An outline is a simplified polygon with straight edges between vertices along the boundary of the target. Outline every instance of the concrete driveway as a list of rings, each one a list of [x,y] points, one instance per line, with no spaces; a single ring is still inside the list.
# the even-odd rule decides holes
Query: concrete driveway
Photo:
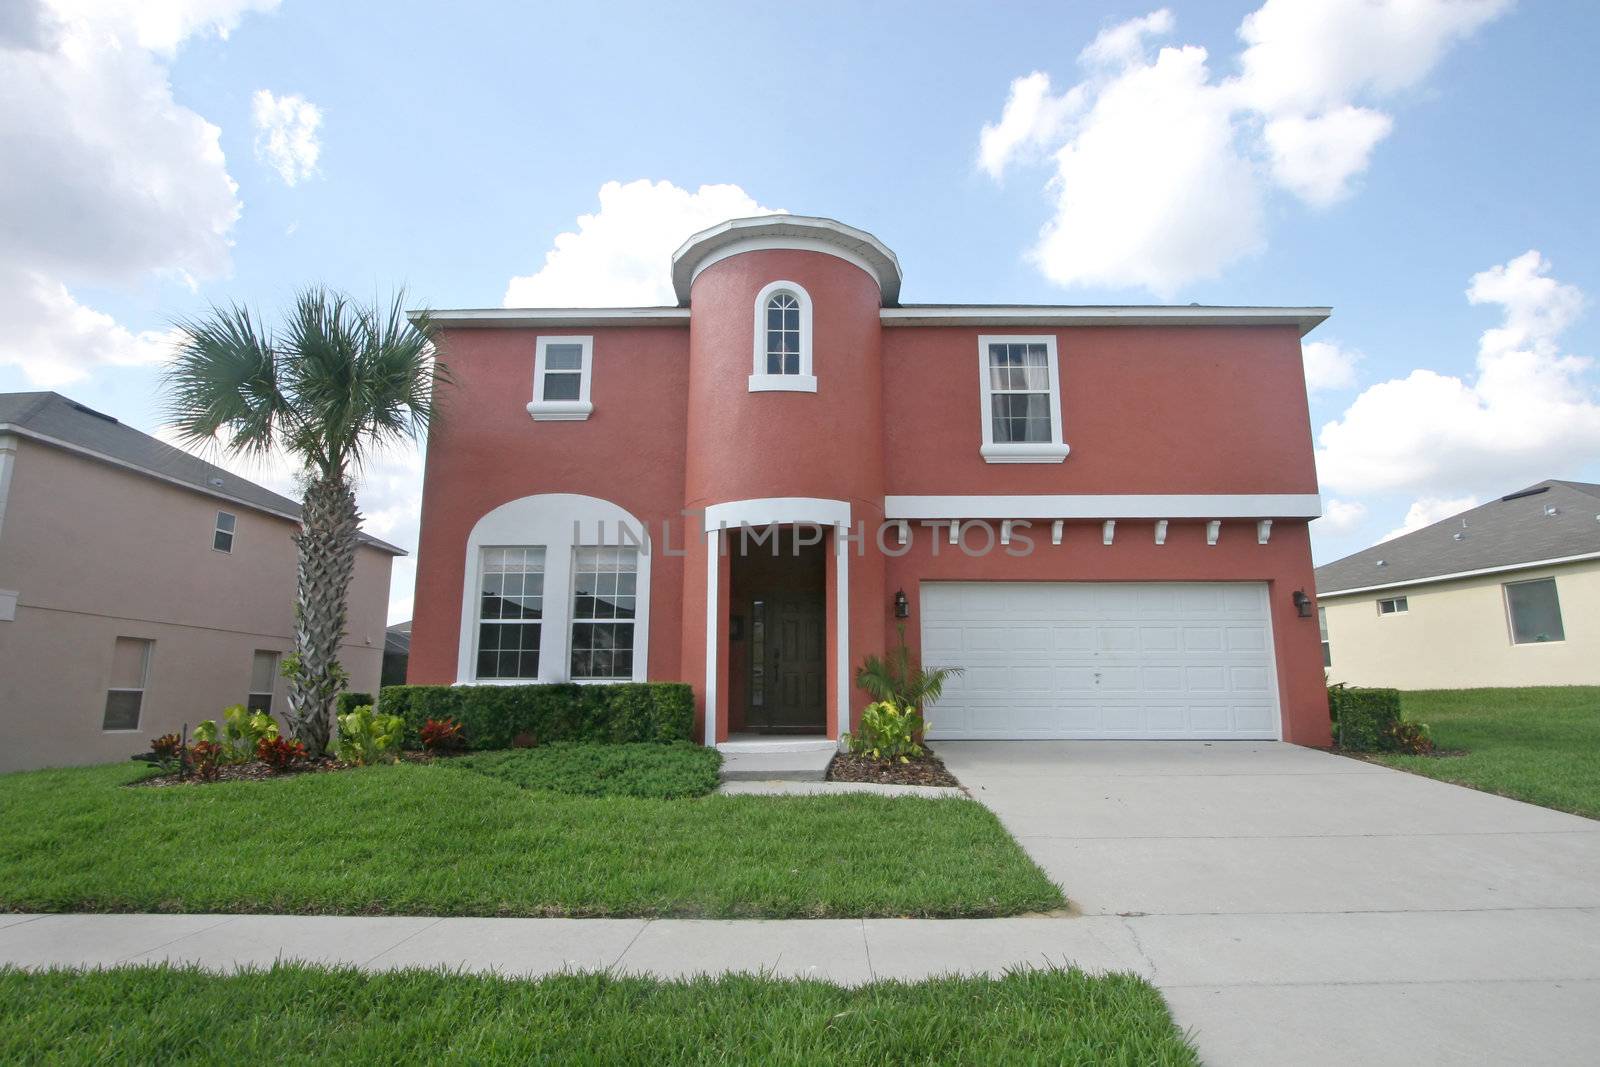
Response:
[[[1600,1063],[1600,823],[1312,750],[1268,742],[1107,742],[941,742],[935,747],[958,778],[994,811],[1085,915],[1120,917],[1181,1025],[1193,1029],[1205,1061],[1212,1063]]]

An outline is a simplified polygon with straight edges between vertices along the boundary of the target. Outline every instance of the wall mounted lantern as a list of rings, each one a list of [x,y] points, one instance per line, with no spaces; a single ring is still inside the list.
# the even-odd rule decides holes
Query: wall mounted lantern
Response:
[[[909,614],[909,604],[907,596],[902,589],[897,591],[894,597],[894,617],[902,619],[907,618]]]
[[[1299,617],[1308,619],[1312,614],[1312,599],[1302,590],[1295,590],[1292,598]]]

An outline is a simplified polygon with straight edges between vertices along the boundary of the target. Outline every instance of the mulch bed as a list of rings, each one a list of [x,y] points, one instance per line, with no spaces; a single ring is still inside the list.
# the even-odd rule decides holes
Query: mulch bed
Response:
[[[946,768],[940,759],[929,750],[923,756],[906,763],[881,761],[840,752],[834,756],[827,769],[826,781],[926,786],[942,786],[959,787],[960,783]]]
[[[181,777],[175,773],[163,774],[129,783],[129,787],[161,787],[203,785],[231,781],[259,781],[305,774],[334,772],[355,769],[357,764],[343,763],[330,755],[316,760],[301,761],[285,772],[276,772],[265,763],[257,761],[240,764],[227,764],[220,767],[218,777],[208,781],[192,777]],[[400,755],[401,762],[428,763],[459,754],[455,753],[436,754],[425,751],[404,751]]]

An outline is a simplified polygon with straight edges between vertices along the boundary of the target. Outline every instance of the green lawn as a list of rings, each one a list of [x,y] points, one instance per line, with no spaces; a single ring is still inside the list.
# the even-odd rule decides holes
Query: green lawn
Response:
[[[668,799],[709,795],[718,788],[721,757],[717,750],[685,742],[670,744],[649,743],[603,744],[558,743],[532,748],[485,752],[453,759],[450,766],[469,769],[524,787],[585,796],[629,796]]]
[[[1600,687],[1548,687],[1528,688],[1410,691],[1402,693],[1402,713],[1407,720],[1427,722],[1440,750],[1465,750],[1465,755],[1436,757],[1384,755],[1375,758],[1390,766],[1592,818],[1600,818]]]
[[[0,910],[453,915],[752,917],[997,916],[1060,908],[1064,897],[984,807],[967,799],[712,796],[679,800],[575,796],[527,788],[444,761],[432,765],[403,764],[255,782],[131,789],[122,786],[149,771],[131,764],[0,775]]]
[[[166,967],[85,972],[0,970],[0,1062],[81,1064],[178,1062],[391,1064],[396,1062],[692,1064],[765,1063],[797,1065],[887,1063],[1197,1064],[1194,1048],[1174,1025],[1157,990],[1132,975],[1091,976],[1068,970],[1022,971],[998,978],[946,978],[917,983],[882,982],[850,990],[822,982],[736,976],[669,981],[578,973],[533,981],[416,971],[382,974],[282,965],[226,977]]]

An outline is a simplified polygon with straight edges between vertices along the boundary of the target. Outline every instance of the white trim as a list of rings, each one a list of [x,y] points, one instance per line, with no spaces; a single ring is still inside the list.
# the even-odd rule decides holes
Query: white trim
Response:
[[[1101,519],[1106,517],[1159,519],[1228,518],[1315,518],[1321,511],[1319,494],[1217,495],[1167,495],[1155,494],[1067,495],[885,496],[885,517],[890,519],[1023,518]]]
[[[231,555],[238,530],[237,515],[219,508],[215,517],[211,547],[213,551]],[[226,534],[228,538],[228,548],[219,548],[216,542],[218,534]],[[232,529],[223,530],[221,520],[226,515],[232,522]]]
[[[849,652],[849,616],[850,612],[849,575],[849,543],[840,535],[845,528],[836,527],[834,537],[836,561],[835,575],[837,670],[838,709],[834,735],[835,740],[848,728],[851,717],[850,692],[851,663]]]
[[[1215,546],[1218,541],[1222,524],[1220,520],[1213,520],[1206,523],[1206,541],[1208,546]]]
[[[759,526],[774,524],[807,524],[823,526],[848,526],[850,522],[850,505],[848,501],[819,498],[784,497],[780,498],[760,498],[722,502],[705,508],[703,528],[707,532],[744,525]]]
[[[464,558],[456,685],[514,685],[589,680],[569,678],[574,547],[604,543],[609,546],[633,544],[619,533],[624,523],[639,542],[634,628],[633,682],[647,681],[650,612],[651,556],[648,527],[618,505],[600,498],[571,494],[538,494],[505,502],[478,519],[467,539]],[[476,674],[480,556],[482,548],[504,546],[544,547],[545,553],[543,608],[541,620],[539,673],[536,679],[477,679]]]
[[[1061,414],[1061,374],[1055,335],[979,335],[978,342],[980,384],[981,454],[987,463],[1062,463],[1071,449],[1064,441]],[[988,349],[994,344],[1041,344],[1045,346],[1047,359],[1049,408],[1051,423],[1051,442],[995,442],[993,438],[992,388]]]
[[[1348,596],[1383,590],[1443,582],[1492,574],[1497,574],[1591,560],[1600,559],[1600,551],[1581,554],[1438,575],[1386,583],[1327,591],[1318,590],[1318,599]]]
[[[1507,625],[1508,643],[1514,648],[1531,646],[1535,647],[1562,644],[1566,642],[1564,617],[1561,610],[1559,584],[1556,575],[1547,575],[1501,582],[1502,601]],[[1516,637],[1516,628],[1510,601],[1510,590],[1513,585],[1529,585],[1545,581],[1550,582],[1556,598],[1556,608],[1557,620],[1562,629],[1562,637],[1554,640],[1538,641],[1518,641]]]
[[[460,309],[436,312],[410,311],[407,318],[414,323],[425,313],[435,326],[454,328],[504,327],[508,328],[547,327],[557,328],[602,325],[646,326],[655,325],[688,327],[690,310],[683,307],[605,307],[601,308],[516,308]]]
[[[1165,545],[1170,520],[1162,519],[1155,522],[1154,533],[1154,543],[1157,545]]]
[[[1116,520],[1106,520],[1102,526],[1103,545],[1109,546],[1113,544],[1114,540],[1116,524]]]
[[[1052,522],[1051,531],[1051,541],[1052,545],[1060,545],[1062,540],[1064,527],[1064,520],[1056,520]]]
[[[731,256],[745,252],[772,249],[792,249],[827,254],[859,267],[877,283],[883,304],[897,304],[902,276],[896,255],[872,234],[829,218],[776,214],[765,216],[727,220],[690,236],[672,255],[673,289],[681,305],[689,305],[692,284],[702,270]]]
[[[582,421],[588,418],[594,407],[590,400],[592,375],[593,337],[584,335],[562,336],[545,335],[536,339],[532,400],[526,405],[526,409],[535,421]],[[547,350],[552,345],[580,345],[581,359],[579,371],[579,397],[575,400],[546,400],[544,396]]]
[[[886,307],[880,310],[880,321],[884,327],[945,326],[1055,327],[1074,326],[1294,325],[1303,336],[1331,315],[1331,307],[1243,307],[1150,305],[1146,306],[986,305],[922,305],[902,307]]]
[[[754,305],[753,363],[747,386],[750,392],[771,391],[817,392],[817,381],[813,369],[813,326],[812,300],[805,288],[792,281],[782,280],[769,283],[758,292]],[[767,372],[767,304],[772,297],[781,292],[788,293],[797,300],[799,315],[799,368],[796,374],[771,373]]]
[[[706,680],[705,687],[704,744],[709,747],[717,745],[718,651],[720,533],[718,529],[708,529],[706,533],[707,551],[706,606]]]
[[[1257,530],[1258,544],[1265,545],[1269,543],[1273,524],[1273,519],[1262,519],[1257,521]]]

